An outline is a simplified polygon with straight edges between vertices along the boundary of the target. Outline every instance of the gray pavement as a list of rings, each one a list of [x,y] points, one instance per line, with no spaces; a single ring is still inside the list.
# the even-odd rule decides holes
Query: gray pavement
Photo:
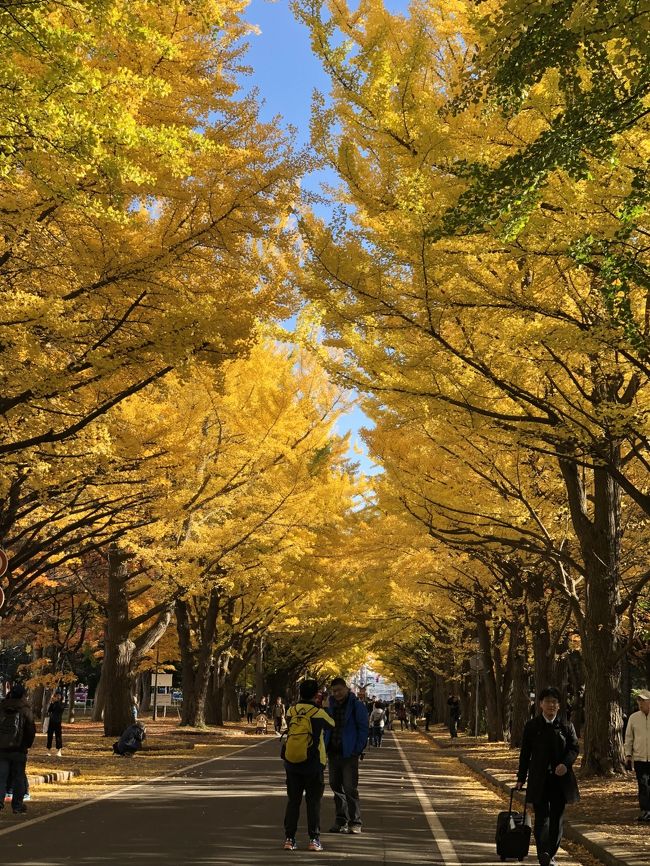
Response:
[[[167,866],[233,866],[253,864],[264,866],[318,860],[327,865],[344,861],[402,866],[415,863],[442,866],[500,866],[493,844],[496,812],[502,807],[500,799],[469,774],[455,759],[434,750],[417,734],[403,733],[396,736],[387,733],[381,750],[370,749],[362,767],[361,793],[364,830],[360,836],[322,835],[325,853],[307,852],[304,814],[298,832],[299,851],[281,851],[283,839],[282,822],[285,807],[284,776],[276,739],[260,741],[226,756],[198,763],[169,776],[124,789],[83,804],[75,804],[49,816],[16,823],[15,817],[0,817],[0,857],[4,866],[55,866],[72,863],[83,866],[163,864]],[[332,798],[327,788],[322,811],[323,830],[333,822]],[[561,860],[562,866],[578,866],[566,854]]]

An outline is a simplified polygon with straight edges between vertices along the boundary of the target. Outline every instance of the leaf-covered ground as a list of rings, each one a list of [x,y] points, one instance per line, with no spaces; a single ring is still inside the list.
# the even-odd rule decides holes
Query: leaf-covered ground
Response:
[[[29,817],[35,817],[81,800],[99,796],[112,788],[148,780],[212,757],[216,757],[247,745],[253,740],[240,725],[228,726],[222,729],[207,729],[178,728],[178,719],[161,719],[156,722],[146,721],[147,735],[143,750],[132,759],[120,758],[112,754],[112,744],[116,738],[103,736],[103,725],[84,720],[63,726],[63,754],[61,758],[46,756],[46,736],[39,733],[29,755],[27,767],[28,775],[36,775],[58,769],[78,770],[80,774],[67,783],[34,785],[31,789],[31,800],[28,804]]]

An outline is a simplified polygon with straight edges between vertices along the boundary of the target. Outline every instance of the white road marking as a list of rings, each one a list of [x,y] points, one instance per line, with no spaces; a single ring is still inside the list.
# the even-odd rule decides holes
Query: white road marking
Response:
[[[159,776],[133,784],[114,789],[102,794],[35,818],[24,820],[19,820],[12,826],[0,830],[0,836],[18,831],[28,826],[35,825],[61,815],[80,809],[97,802],[115,797],[123,793],[158,782],[216,761],[222,760],[256,747],[262,743],[269,742],[270,737],[264,740],[259,740],[251,745],[240,748],[226,754],[206,759],[199,762],[175,769]]]
[[[414,772],[397,737],[394,734],[394,741],[404,764],[414,790],[417,796],[445,866],[461,866],[453,845],[445,831],[439,818],[433,807],[424,787]]]

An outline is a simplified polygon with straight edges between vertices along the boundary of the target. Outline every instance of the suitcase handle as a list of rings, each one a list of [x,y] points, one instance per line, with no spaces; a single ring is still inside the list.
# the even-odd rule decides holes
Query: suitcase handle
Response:
[[[513,799],[515,792],[519,790],[519,791],[526,792],[526,788],[519,789],[513,786],[510,791],[509,813],[509,817],[512,813]],[[523,819],[526,815],[527,806],[527,802],[524,797],[524,804]]]

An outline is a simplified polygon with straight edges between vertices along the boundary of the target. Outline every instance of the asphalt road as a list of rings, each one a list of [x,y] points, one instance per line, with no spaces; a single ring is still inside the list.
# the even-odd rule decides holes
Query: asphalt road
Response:
[[[77,866],[149,866],[256,866],[264,866],[318,860],[328,866],[345,862],[405,866],[409,864],[436,864],[440,866],[498,865],[494,845],[495,816],[502,804],[452,758],[435,750],[417,734],[387,734],[381,750],[370,749],[362,767],[361,786],[363,833],[357,837],[323,833],[324,853],[307,852],[304,814],[298,832],[299,851],[283,852],[284,774],[276,740],[259,741],[223,757],[196,763],[170,776],[138,785],[34,819],[0,820],[0,860],[4,866],[56,866],[73,863]],[[334,812],[331,794],[327,788],[321,813],[323,830],[331,824]],[[562,866],[578,866],[566,855],[560,858]],[[537,862],[531,849],[530,862]]]

